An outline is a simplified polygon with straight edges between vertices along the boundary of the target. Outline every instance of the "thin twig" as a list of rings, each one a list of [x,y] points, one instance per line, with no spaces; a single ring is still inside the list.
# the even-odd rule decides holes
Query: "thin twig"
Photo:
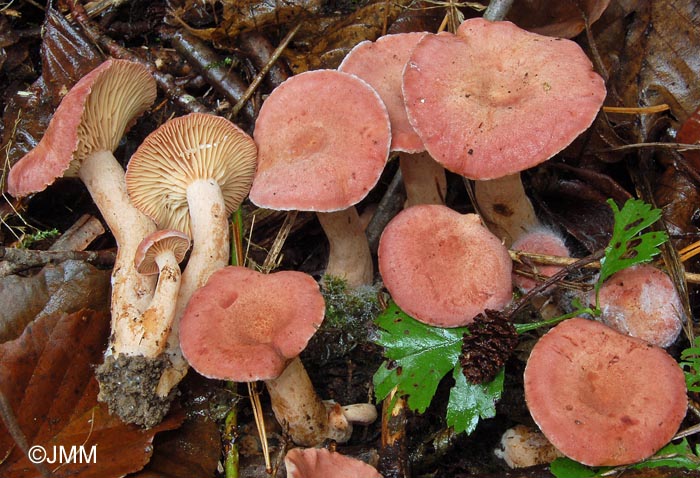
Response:
[[[0,246],[0,260],[4,260],[9,265],[0,270],[0,277],[48,264],[55,264],[71,260],[75,260],[89,263],[96,266],[109,267],[114,265],[116,254],[112,251],[46,251],[23,249]]]
[[[174,82],[172,76],[162,73],[151,63],[143,60],[120,45],[115,41],[109,37],[101,33],[98,27],[88,16],[83,6],[75,0],[67,0],[68,5],[75,19],[90,40],[95,44],[107,50],[111,56],[139,63],[148,69],[156,81],[161,90],[175,103],[186,111],[191,112],[212,113],[210,109],[203,105],[193,96],[186,92]]]
[[[250,99],[255,92],[265,76],[279,58],[301,26],[301,21],[296,26],[289,31],[280,44],[274,51],[266,65],[262,68],[250,84],[248,88],[238,102],[233,108],[230,116],[233,118],[237,116],[240,111]]]
[[[281,250],[293,226],[299,211],[291,211],[288,212],[282,225],[281,226],[273,244],[262,266],[262,270],[264,273],[268,273],[279,265]]]
[[[603,153],[647,148],[654,148],[667,149],[679,151],[685,151],[700,150],[700,145],[696,144],[673,143],[657,142],[647,142],[645,143],[640,143],[624,145],[600,150],[596,151],[596,153]]]

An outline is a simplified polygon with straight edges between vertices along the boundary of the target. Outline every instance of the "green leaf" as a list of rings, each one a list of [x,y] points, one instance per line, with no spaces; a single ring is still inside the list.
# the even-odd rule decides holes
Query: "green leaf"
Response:
[[[597,476],[596,471],[586,466],[571,459],[563,457],[555,459],[550,465],[550,472],[557,478],[588,478]]]
[[[694,346],[684,349],[681,353],[680,357],[681,361],[679,364],[684,370],[686,384],[689,391],[696,392],[700,392],[700,337],[695,337]]]
[[[700,469],[700,457],[694,453],[685,437],[678,445],[670,443],[657,452],[653,456],[646,460],[632,466],[632,468],[653,468],[660,467],[683,468],[691,470],[696,470]]]
[[[682,468],[690,470],[700,470],[700,458],[691,448],[686,439],[684,439],[678,444],[670,443],[658,451],[651,457],[641,462],[634,464],[628,467],[635,469],[655,468],[659,467]],[[550,465],[550,470],[556,478],[585,478],[606,476],[614,467],[588,467],[568,458],[557,458]],[[621,471],[624,467],[619,468]]]
[[[615,273],[630,266],[648,261],[660,253],[659,246],[669,239],[665,232],[659,232],[655,231],[639,234],[661,217],[661,209],[654,209],[648,204],[636,199],[631,199],[626,202],[621,211],[613,200],[609,198],[608,203],[613,210],[614,216],[614,225],[612,238],[605,252],[605,256],[600,260],[601,265],[600,274],[596,289],[609,277]]]
[[[385,357],[391,361],[383,363],[374,376],[375,392],[379,400],[384,399],[396,387],[398,396],[407,396],[407,404],[413,411],[424,412],[431,402],[440,381],[457,364],[461,349],[463,334],[469,331],[465,328],[448,329],[428,326],[410,317],[392,302],[386,310],[375,320],[380,330],[378,343],[385,348]]]
[[[456,433],[465,432],[469,435],[473,432],[481,418],[493,418],[496,413],[495,404],[500,398],[503,389],[504,377],[504,370],[503,368],[491,382],[483,384],[473,384],[467,381],[460,365],[453,369],[454,386],[450,392],[446,415],[447,425],[453,427]]]

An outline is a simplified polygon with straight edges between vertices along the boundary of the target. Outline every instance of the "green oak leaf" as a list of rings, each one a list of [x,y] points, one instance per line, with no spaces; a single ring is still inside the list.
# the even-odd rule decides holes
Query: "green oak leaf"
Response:
[[[467,328],[454,328],[448,329],[428,326],[412,318],[403,312],[393,301],[375,321],[380,329],[378,343],[385,348],[385,357],[390,360],[383,363],[374,377],[375,392],[379,400],[385,399],[396,386],[398,396],[407,396],[407,404],[413,411],[424,412],[431,402],[440,381],[457,364],[461,350],[463,333],[469,333]]]
[[[495,404],[500,398],[503,388],[505,374],[503,367],[492,381],[484,384],[473,384],[467,381],[460,365],[453,368],[454,385],[450,392],[446,415],[447,425],[453,427],[456,433],[465,432],[469,435],[473,432],[481,418],[493,418],[496,413]]]

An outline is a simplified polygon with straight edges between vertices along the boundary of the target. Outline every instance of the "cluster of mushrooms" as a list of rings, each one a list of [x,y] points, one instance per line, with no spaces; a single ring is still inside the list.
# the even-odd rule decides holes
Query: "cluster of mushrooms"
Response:
[[[325,305],[317,282],[304,272],[288,271],[266,274],[229,264],[228,217],[247,196],[258,206],[271,209],[315,211],[331,245],[327,273],[345,278],[352,287],[373,283],[374,263],[356,206],[376,184],[391,154],[397,152],[410,201],[387,226],[379,242],[378,269],[394,301],[415,319],[441,327],[468,326],[484,309],[503,309],[512,299],[512,262],[505,244],[534,252],[569,255],[562,240],[535,220],[512,225],[496,237],[475,213],[463,215],[445,206],[445,169],[474,181],[486,191],[479,204],[487,211],[505,189],[524,195],[518,173],[554,156],[591,125],[606,96],[604,83],[575,42],[532,34],[508,22],[491,22],[478,18],[465,21],[455,33],[416,33],[389,35],[356,45],[337,70],[314,70],[291,77],[267,97],[255,122],[254,139],[224,118],[196,113],[169,120],[148,136],[129,161],[126,174],[112,154],[129,125],[156,99],[155,82],[143,67],[123,60],[108,60],[78,82],[64,98],[39,145],[10,171],[8,192],[18,197],[42,190],[60,176],[77,175],[84,181],[120,247],[112,276],[112,334],[105,362],[100,368],[101,395],[124,419],[149,426],[161,420],[176,386],[190,366],[206,377],[236,381],[265,381],[275,414],[294,443],[312,448],[327,439],[347,441],[354,423],[367,423],[377,416],[373,405],[344,406],[319,400],[298,356],[323,321]],[[525,374],[525,398],[536,423],[560,452],[589,465],[621,465],[647,458],[672,438],[686,412],[684,374],[663,348],[676,340],[681,324],[672,305],[663,311],[666,334],[658,340],[645,331],[664,305],[675,304],[672,284],[648,316],[628,321],[617,299],[634,293],[614,289],[615,284],[638,284],[631,308],[642,309],[647,302],[650,276],[668,276],[645,265],[646,277],[611,279],[612,291],[601,291],[605,322],[633,338],[598,322],[577,317],[555,327],[534,346]],[[327,458],[291,450],[287,466],[289,476],[314,476],[311,467]],[[340,475],[340,465],[323,465],[337,476],[381,476],[370,467]],[[125,404],[123,386],[137,380],[143,389]],[[192,250],[182,274],[179,265],[192,242]],[[145,413],[142,408],[160,408],[163,413]],[[521,279],[517,286],[526,289],[534,285]],[[544,268],[537,272],[545,276],[555,272]],[[143,383],[153,392],[145,398]]]

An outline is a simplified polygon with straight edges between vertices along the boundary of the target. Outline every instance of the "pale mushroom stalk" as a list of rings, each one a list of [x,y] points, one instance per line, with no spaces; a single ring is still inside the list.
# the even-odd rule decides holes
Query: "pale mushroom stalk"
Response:
[[[158,255],[156,260],[159,270],[158,280],[152,300],[149,307],[143,314],[143,325],[144,333],[141,345],[141,352],[146,357],[157,357],[165,348],[175,315],[176,301],[181,282],[181,272],[178,262],[172,253]]]
[[[520,173],[516,173],[495,179],[487,180],[477,180],[474,184],[474,194],[481,217],[489,229],[504,241],[504,243],[508,248],[518,237],[542,227],[536,215],[532,204],[525,192]]]
[[[419,204],[437,204],[444,205],[444,200],[447,188],[445,171],[443,167],[438,163],[426,152],[418,153],[402,153],[399,160],[399,164],[402,174],[407,197],[405,207],[408,207]]]
[[[318,212],[317,217],[327,237],[330,248],[328,263],[326,269],[326,274],[343,278],[351,288],[372,283],[373,276],[373,263],[369,246],[360,218],[355,207],[351,207],[342,211],[324,213]]]
[[[295,443],[306,446],[314,446],[324,441],[329,433],[328,427],[329,423],[326,407],[316,393],[305,369],[300,359],[296,357],[289,364],[281,375],[274,379],[264,381],[270,396],[272,409],[282,427],[292,438]]]
[[[377,418],[376,407],[370,404],[355,404],[342,407],[334,402],[323,402],[317,394],[301,360],[297,357],[290,361],[283,373],[276,378],[265,381],[270,398],[273,411],[278,421],[296,444],[304,446],[317,446],[327,439],[331,439],[339,443],[345,443],[350,439],[354,423],[370,424]]]
[[[139,274],[133,264],[133,258],[142,239],[156,230],[155,223],[132,205],[127,194],[123,169],[110,151],[98,151],[86,156],[78,172],[79,177],[84,182],[119,246],[112,275],[112,299],[111,303],[113,342],[107,353],[141,354],[140,343],[144,331],[141,318],[142,312],[149,307],[155,284],[155,278]]]
[[[142,325],[143,329],[140,341],[140,351],[144,357],[153,359],[159,356],[165,348],[175,315],[176,309],[176,302],[181,282],[181,272],[179,264],[184,258],[190,245],[190,237],[179,231],[163,229],[150,234],[140,243],[133,262],[138,272],[143,275],[158,275],[158,282],[151,303],[142,315]]]
[[[180,349],[179,340],[179,319],[182,315],[192,294],[205,284],[211,273],[226,266],[228,262],[230,249],[226,208],[221,190],[217,182],[209,179],[200,179],[192,182],[187,188],[187,201],[190,212],[190,229],[193,240],[192,252],[182,276],[182,282],[177,299],[175,318],[170,333],[166,350],[171,366],[164,371],[156,391],[159,396],[164,397],[185,377],[189,366]]]

